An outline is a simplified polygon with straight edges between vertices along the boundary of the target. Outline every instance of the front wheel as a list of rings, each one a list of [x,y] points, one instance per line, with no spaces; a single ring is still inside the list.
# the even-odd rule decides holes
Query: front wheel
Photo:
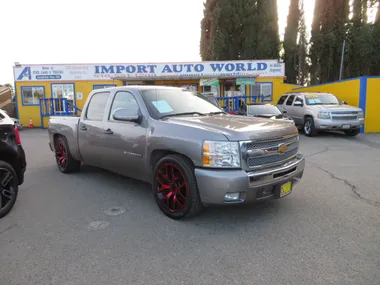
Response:
[[[350,130],[344,131],[345,135],[348,136],[356,136],[360,133],[360,129],[356,129],[354,130]]]
[[[4,161],[0,161],[0,219],[6,215],[10,212],[14,205],[16,201],[18,193],[18,179],[17,175],[15,171],[11,165]]]
[[[316,135],[317,133],[317,131],[315,127],[313,118],[309,117],[308,116],[305,120],[304,125],[304,129],[305,135],[311,137]]]
[[[67,141],[65,137],[59,136],[55,141],[55,152],[56,162],[59,170],[63,173],[70,173],[79,171],[80,169],[81,162],[73,158],[69,150]]]
[[[188,160],[178,155],[169,155],[162,158],[156,165],[153,172],[153,181],[152,186],[155,199],[158,206],[164,214],[173,219],[187,218],[196,215],[202,210],[203,206],[200,198],[194,173],[194,168]]]

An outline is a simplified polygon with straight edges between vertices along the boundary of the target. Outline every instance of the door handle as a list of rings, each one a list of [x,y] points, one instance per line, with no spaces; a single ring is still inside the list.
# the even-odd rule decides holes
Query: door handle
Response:
[[[82,124],[80,126],[80,130],[82,130],[86,131],[87,129],[86,125]]]
[[[104,130],[104,133],[107,134],[112,135],[113,133],[114,132],[110,129]]]

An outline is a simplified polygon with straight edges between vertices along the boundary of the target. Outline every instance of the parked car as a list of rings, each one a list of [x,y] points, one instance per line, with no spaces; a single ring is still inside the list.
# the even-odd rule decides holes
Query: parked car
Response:
[[[22,130],[23,128],[23,126],[20,120],[16,118],[11,118],[13,121],[15,125],[16,127],[17,125],[18,130]]]
[[[18,130],[22,130],[23,126],[20,120],[16,118],[11,117],[11,118],[14,122],[15,126],[19,127],[18,128]],[[8,112],[6,110],[0,109],[1,111],[8,115]]]
[[[0,218],[2,218],[10,212],[16,201],[18,193],[18,186],[24,183],[24,174],[26,167],[26,160],[25,153],[22,146],[18,130],[13,121],[3,110],[0,110],[0,188]]]
[[[284,114],[284,111],[280,110],[277,106],[271,104],[263,103],[250,103],[252,104],[247,104],[245,109],[246,109],[244,113],[239,113],[240,115],[244,115],[248,116],[265,118],[283,122],[289,123],[294,125],[295,124],[294,120],[290,117]]]
[[[285,94],[277,101],[277,106],[285,111],[287,115],[293,118],[295,122],[295,124],[304,130],[306,136],[315,136],[320,130],[329,131],[342,131],[348,136],[357,136],[360,132],[360,128],[364,126],[364,117],[362,109],[345,104],[345,102],[341,102],[336,96],[330,93],[310,92],[305,93],[291,93]]]
[[[158,206],[162,212],[171,218],[178,219],[195,215],[205,206],[216,204],[240,204],[270,198],[281,198],[291,193],[294,185],[298,183],[303,175],[305,163],[304,156],[299,153],[299,134],[295,126],[265,119],[228,115],[211,103],[179,88],[154,86],[126,86],[92,91],[85,104],[81,117],[50,117],[48,129],[50,149],[54,152],[59,171],[66,173],[80,171],[81,162],[126,176],[151,183],[154,197]]]

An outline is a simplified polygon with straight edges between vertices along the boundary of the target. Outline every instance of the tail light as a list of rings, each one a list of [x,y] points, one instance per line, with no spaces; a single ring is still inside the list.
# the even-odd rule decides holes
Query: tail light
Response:
[[[17,144],[20,145],[21,143],[21,139],[19,133],[18,127],[16,125],[14,129],[15,133],[15,139]]]

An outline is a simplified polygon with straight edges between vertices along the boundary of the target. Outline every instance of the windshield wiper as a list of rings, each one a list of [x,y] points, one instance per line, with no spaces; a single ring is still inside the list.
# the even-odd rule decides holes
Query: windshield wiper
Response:
[[[160,117],[160,119],[166,118],[169,117],[180,116],[191,115],[195,115],[206,116],[205,114],[198,112],[182,112],[184,113],[180,113],[165,115]]]
[[[220,111],[218,112],[211,112],[206,114],[209,115],[215,115],[222,114],[226,114],[226,112]]]

